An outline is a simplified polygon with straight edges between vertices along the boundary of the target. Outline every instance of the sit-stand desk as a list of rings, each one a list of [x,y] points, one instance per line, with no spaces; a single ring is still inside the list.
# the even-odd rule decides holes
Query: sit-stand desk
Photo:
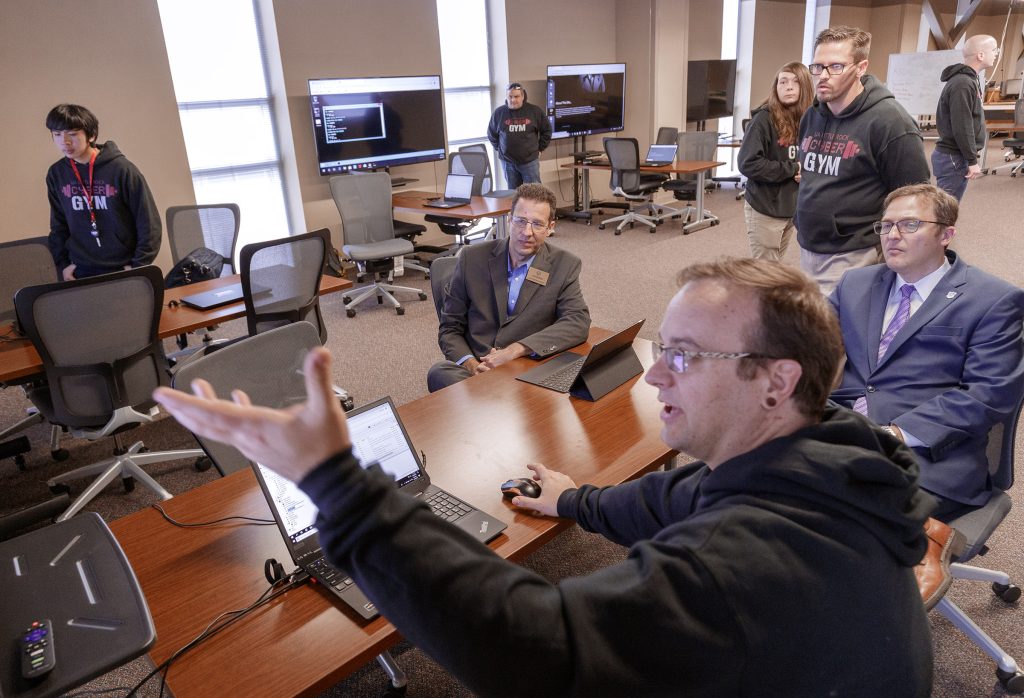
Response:
[[[424,205],[429,201],[443,196],[434,192],[413,190],[393,193],[392,202],[395,211],[427,215],[436,215],[467,220],[474,220],[486,217],[497,218],[496,238],[501,239],[507,237],[507,223],[504,216],[511,211],[511,197],[473,196],[467,205],[446,209],[432,207]]]
[[[719,219],[706,211],[704,207],[704,183],[706,174],[714,168],[726,164],[721,161],[682,161],[678,160],[671,164],[663,166],[640,166],[640,172],[667,174],[696,174],[696,186],[695,207],[698,213],[696,220],[683,225],[683,233],[687,234],[717,224]],[[611,165],[607,161],[599,162],[580,161],[562,165],[563,168],[583,170],[581,189],[582,200],[580,204],[585,212],[591,208],[589,177],[589,170],[598,170],[611,171]]]
[[[499,556],[520,560],[570,525],[567,521],[517,512],[502,496],[497,485],[509,478],[527,475],[526,462],[543,462],[568,474],[579,483],[616,484],[660,467],[675,454],[661,442],[657,390],[637,376],[596,402],[583,401],[514,379],[537,363],[521,358],[398,408],[415,446],[426,454],[426,467],[435,483],[507,523],[509,528],[490,545]],[[203,697],[226,690],[237,695],[312,695],[327,689],[400,640],[399,632],[383,617],[366,622],[313,585],[293,589],[177,660],[169,672],[168,683],[178,698]],[[149,603],[159,637],[150,654],[157,666],[195,636],[220,612],[248,605],[264,591],[263,560],[272,556],[292,567],[277,527],[229,525],[184,529],[170,525],[149,508],[113,522],[111,526],[134,569]],[[251,471],[240,471],[162,503],[170,516],[183,521],[205,521],[233,514],[270,518],[269,508]],[[651,364],[650,342],[638,339],[634,345],[645,367]],[[590,343],[610,335],[609,331],[591,328]]]

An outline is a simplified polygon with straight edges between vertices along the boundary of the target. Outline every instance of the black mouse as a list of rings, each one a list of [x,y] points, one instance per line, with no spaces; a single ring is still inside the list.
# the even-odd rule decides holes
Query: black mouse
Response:
[[[501,484],[500,488],[504,496],[511,499],[516,496],[523,496],[533,498],[539,497],[541,493],[541,487],[537,482],[530,478],[519,478],[511,479]]]

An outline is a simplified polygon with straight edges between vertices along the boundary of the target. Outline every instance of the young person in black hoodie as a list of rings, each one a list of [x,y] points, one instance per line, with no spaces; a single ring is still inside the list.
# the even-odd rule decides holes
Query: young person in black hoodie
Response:
[[[985,121],[983,107],[983,92],[979,77],[980,72],[993,68],[1000,52],[996,38],[988,35],[975,35],[966,40],[963,50],[964,62],[946,67],[941,74],[941,81],[945,83],[936,108],[936,127],[940,137],[930,159],[937,186],[961,201],[968,182],[981,176],[981,167],[978,161],[978,154],[985,144]]]
[[[305,360],[308,401],[286,412],[253,406],[237,391],[232,402],[217,399],[208,383],[195,381],[193,396],[161,387],[154,395],[188,430],[238,447],[243,453],[298,483],[317,505],[320,540],[330,559],[348,572],[394,626],[479,695],[649,695],[924,696],[930,693],[932,662],[929,627],[913,570],[927,548],[923,524],[933,501],[917,488],[917,460],[899,441],[851,410],[825,406],[843,351],[835,315],[817,287],[798,270],[771,261],[738,259],[694,265],[680,275],[681,288],[669,304],[646,378],[658,391],[664,442],[703,461],[611,487],[576,486],[568,477],[539,465],[530,465],[544,489],[538,499],[513,498],[516,506],[572,519],[630,548],[628,560],[556,585],[496,554],[407,495],[375,464],[364,470],[352,454],[343,411],[332,392],[330,354],[317,348]],[[528,669],[512,677],[509,667]]]
[[[53,108],[46,116],[46,126],[51,132],[55,144],[64,157],[49,168],[46,181],[51,213],[49,247],[54,260],[64,279],[82,278],[152,263],[160,249],[162,229],[160,215],[146,181],[139,171],[119,150],[113,140],[98,145],[98,120],[91,111],[79,105],[62,104]]]
[[[785,253],[794,230],[792,219],[795,212],[800,170],[797,158],[797,139],[800,120],[814,97],[810,74],[802,63],[793,62],[785,65],[777,72],[766,101],[752,113],[752,119],[745,130],[738,158],[739,171],[747,178],[744,208],[751,257],[780,261]]]

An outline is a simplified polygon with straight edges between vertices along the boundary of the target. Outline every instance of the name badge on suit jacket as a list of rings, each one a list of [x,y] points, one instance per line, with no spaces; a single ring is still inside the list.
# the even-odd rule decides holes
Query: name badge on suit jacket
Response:
[[[549,272],[538,269],[531,266],[528,271],[526,277],[526,281],[531,281],[541,286],[545,286],[549,278]]]

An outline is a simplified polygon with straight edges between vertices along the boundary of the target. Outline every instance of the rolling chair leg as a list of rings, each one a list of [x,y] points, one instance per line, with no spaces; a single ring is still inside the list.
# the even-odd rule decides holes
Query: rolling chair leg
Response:
[[[1024,677],[1014,659],[1009,655],[968,616],[948,598],[944,597],[938,603],[935,608],[984,652],[995,661],[998,667],[997,675],[1002,683],[1009,688],[1014,684],[1014,692],[1024,690]]]
[[[407,683],[407,678],[405,673],[392,657],[387,650],[377,655],[376,659],[387,675],[393,687],[397,689],[401,689],[405,687]]]

